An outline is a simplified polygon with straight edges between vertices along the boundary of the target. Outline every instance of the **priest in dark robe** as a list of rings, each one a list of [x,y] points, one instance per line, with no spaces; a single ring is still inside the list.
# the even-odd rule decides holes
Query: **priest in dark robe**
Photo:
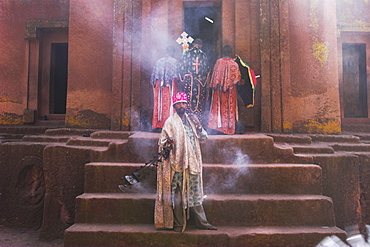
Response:
[[[197,37],[192,44],[192,48],[185,51],[183,55],[181,60],[180,71],[183,91],[187,93],[189,100],[188,108],[188,112],[196,114],[199,120],[204,124],[204,118],[203,114],[205,110],[208,88],[208,82],[210,69],[209,62],[207,56],[201,49],[203,45],[203,41]]]
[[[179,62],[173,57],[176,49],[172,46],[168,46],[166,49],[167,56],[160,59],[155,63],[152,73],[150,81],[153,87],[154,100],[154,104],[152,122],[152,129],[161,129],[168,118],[170,116],[173,114],[172,101],[172,96],[177,93],[177,82],[179,74]]]
[[[210,87],[212,90],[212,94],[209,119],[208,128],[214,130],[227,134],[235,134],[236,124],[238,120],[237,88],[237,84],[241,81],[241,75],[238,64],[231,58],[232,52],[232,47],[228,45],[223,47],[223,57],[217,60],[213,71],[210,83]]]

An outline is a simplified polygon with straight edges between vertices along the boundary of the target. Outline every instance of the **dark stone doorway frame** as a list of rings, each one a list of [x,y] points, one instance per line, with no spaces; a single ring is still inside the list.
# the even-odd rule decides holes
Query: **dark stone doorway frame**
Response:
[[[50,68],[51,59],[51,44],[56,43],[68,43],[68,33],[69,19],[30,19],[25,21],[25,39],[28,40],[28,69],[27,92],[27,107],[25,112],[34,111],[35,113],[36,119],[45,115],[47,115],[49,120],[64,120],[66,114],[59,110],[55,111],[55,103],[48,104],[55,98],[52,94],[51,88],[53,87],[50,80],[50,75],[52,72]],[[48,41],[50,47],[44,48],[45,38],[48,39],[48,36],[54,36],[60,36],[56,38],[52,38]],[[66,77],[68,74],[66,70],[65,75]],[[61,97],[66,99],[66,96]],[[58,115],[53,113],[58,112]]]
[[[341,111],[341,118],[343,130],[355,128],[357,129],[370,124],[369,112],[370,108],[370,103],[369,98],[370,92],[369,71],[368,67],[370,63],[370,34],[370,29],[358,30],[354,27],[340,26],[341,30],[340,36],[338,38],[338,58],[339,84]],[[362,111],[360,114],[354,112],[349,112],[351,107],[356,107]],[[357,98],[352,100],[354,91],[357,90]],[[349,88],[353,92],[347,92]],[[354,89],[355,85],[358,89]],[[349,66],[349,69],[344,67]],[[351,75],[356,75],[356,79],[355,77]]]
[[[195,39],[198,38],[202,39],[204,43],[202,50],[206,53],[211,66],[212,68],[219,55],[221,35],[221,8],[220,4],[213,2],[198,2],[184,3],[184,29],[189,35]]]
[[[368,102],[367,87],[366,54],[366,44],[362,43],[345,43],[342,45],[343,63],[343,102],[344,118],[368,118]]]

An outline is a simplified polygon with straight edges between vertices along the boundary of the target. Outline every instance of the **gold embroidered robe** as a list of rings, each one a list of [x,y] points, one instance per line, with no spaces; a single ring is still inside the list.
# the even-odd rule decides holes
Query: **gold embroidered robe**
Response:
[[[185,113],[185,115],[192,128],[195,139],[195,150],[193,147],[188,136],[185,131],[182,120],[179,115],[175,113],[167,119],[162,130],[159,142],[159,149],[163,146],[165,142],[169,137],[175,140],[174,148],[171,150],[169,158],[160,163],[157,168],[157,195],[155,204],[154,223],[156,228],[173,228],[174,219],[173,212],[174,203],[171,189],[172,180],[175,172],[183,172],[184,177],[183,184],[182,199],[184,203],[188,201],[186,197],[189,195],[189,173],[199,175],[201,190],[201,198],[203,198],[202,171],[202,160],[199,139],[204,140],[208,138],[207,132],[203,129],[200,133],[197,133],[195,125]],[[187,204],[183,205],[184,209],[188,209]]]

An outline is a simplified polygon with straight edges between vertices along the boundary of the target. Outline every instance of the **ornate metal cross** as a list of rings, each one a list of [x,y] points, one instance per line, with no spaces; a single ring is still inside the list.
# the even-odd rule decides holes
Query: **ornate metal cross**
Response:
[[[179,44],[182,44],[183,51],[184,51],[189,47],[189,43],[191,43],[195,40],[190,36],[188,38],[188,34],[184,31],[181,35],[181,37],[180,37],[175,41]]]

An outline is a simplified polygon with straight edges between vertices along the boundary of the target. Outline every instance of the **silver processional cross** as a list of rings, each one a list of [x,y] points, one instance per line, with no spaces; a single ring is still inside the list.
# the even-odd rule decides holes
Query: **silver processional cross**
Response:
[[[180,37],[175,41],[179,44],[182,44],[183,51],[184,51],[189,47],[189,43],[191,43],[195,40],[190,36],[188,38],[188,34],[184,31],[181,35],[181,37]]]

